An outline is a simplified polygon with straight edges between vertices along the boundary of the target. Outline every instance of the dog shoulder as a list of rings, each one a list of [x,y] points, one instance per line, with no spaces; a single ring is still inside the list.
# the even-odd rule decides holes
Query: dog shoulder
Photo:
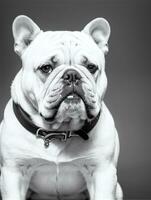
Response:
[[[101,118],[105,127],[106,125],[108,128],[115,129],[115,124],[114,119],[111,113],[104,102],[102,104],[102,109]]]

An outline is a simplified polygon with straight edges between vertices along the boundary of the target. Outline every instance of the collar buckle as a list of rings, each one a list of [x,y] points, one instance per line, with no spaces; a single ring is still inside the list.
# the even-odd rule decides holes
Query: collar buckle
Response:
[[[74,131],[68,131],[66,132],[67,138],[75,137],[78,137],[78,134],[75,134]]]

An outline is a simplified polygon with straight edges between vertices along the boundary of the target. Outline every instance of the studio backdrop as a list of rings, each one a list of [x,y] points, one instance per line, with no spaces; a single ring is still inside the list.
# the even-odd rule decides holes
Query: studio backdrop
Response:
[[[111,26],[111,36],[109,42],[109,52],[106,58],[106,71],[108,79],[108,88],[105,98],[105,102],[113,115],[117,129],[119,133],[120,143],[121,148],[118,167],[118,177],[123,189],[125,199],[151,199],[151,147],[151,129],[150,125],[151,117],[151,32],[151,1],[149,0],[63,0],[15,0],[11,1],[7,0],[0,0],[0,7],[0,82],[0,119],[3,119],[3,112],[6,103],[10,97],[10,86],[15,75],[21,66],[21,62],[19,58],[13,51],[13,39],[11,26],[14,19],[17,15],[23,14],[30,17],[44,30],[81,30],[88,22],[97,17],[103,17],[107,19]]]

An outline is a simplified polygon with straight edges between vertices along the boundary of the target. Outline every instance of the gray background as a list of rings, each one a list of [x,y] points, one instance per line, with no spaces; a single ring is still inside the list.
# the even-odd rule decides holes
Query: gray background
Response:
[[[80,0],[33,0],[27,1],[17,0],[11,1],[5,0],[1,0],[0,5],[0,67],[0,120],[2,118],[5,105],[10,96],[10,85],[21,64],[20,59],[13,53],[13,40],[11,30],[11,25],[15,16],[22,14],[28,15],[36,21],[43,30],[80,30],[91,20],[96,17],[103,17],[110,21],[112,33],[109,43],[110,51],[106,58],[106,69],[109,81],[108,88],[105,98],[106,103],[114,117],[119,134],[121,149],[118,168],[119,180],[123,188],[126,199],[151,199],[151,158],[150,154],[151,150],[151,135],[150,131],[151,117],[151,96],[150,92],[151,76],[151,68],[150,64],[151,54],[151,1],[143,0],[126,1],[126,0]]]

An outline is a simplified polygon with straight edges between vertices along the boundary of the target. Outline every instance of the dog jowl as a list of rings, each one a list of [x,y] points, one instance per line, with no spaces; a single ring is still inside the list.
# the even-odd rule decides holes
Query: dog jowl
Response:
[[[0,144],[1,148],[0,152],[1,174],[1,192],[3,200],[24,200],[29,197],[32,199],[56,199],[85,200],[89,198],[91,200],[122,200],[122,191],[117,179],[117,165],[119,150],[119,143],[118,136],[113,119],[103,100],[107,86],[107,80],[105,70],[105,55],[108,50],[108,41],[110,34],[110,24],[103,18],[97,18],[88,23],[82,31],[49,31],[45,32],[40,29],[37,24],[28,17],[23,15],[15,18],[12,26],[14,41],[14,50],[19,56],[22,62],[22,67],[15,77],[11,87],[11,98],[7,104],[4,114],[4,119],[1,124],[0,129]]]

